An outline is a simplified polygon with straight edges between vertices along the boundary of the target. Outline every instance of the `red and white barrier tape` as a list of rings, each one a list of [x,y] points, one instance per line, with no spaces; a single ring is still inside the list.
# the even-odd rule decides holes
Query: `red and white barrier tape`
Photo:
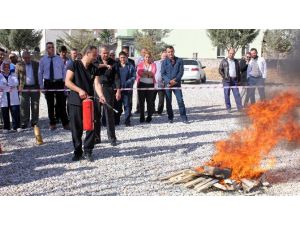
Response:
[[[295,87],[300,86],[300,82],[299,84],[295,83],[297,84],[278,84],[251,86],[223,86],[222,84],[218,85],[206,85],[192,86],[174,87],[154,88],[136,88],[138,87],[132,88],[121,88],[121,91],[136,90],[173,90],[182,89],[180,90],[187,89],[217,89],[236,88],[243,88],[248,89],[252,88],[275,87],[290,87],[294,86]],[[22,90],[18,90],[18,92],[64,92],[68,92],[71,90],[67,89],[24,89]],[[5,90],[0,90],[0,94],[2,92],[11,92],[16,90],[10,89],[9,91]]]

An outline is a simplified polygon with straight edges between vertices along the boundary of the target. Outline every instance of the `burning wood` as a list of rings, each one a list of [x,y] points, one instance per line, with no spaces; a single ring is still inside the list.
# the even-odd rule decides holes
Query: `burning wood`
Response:
[[[206,191],[209,189],[213,189],[225,191],[241,191],[248,195],[251,195],[252,191],[256,191],[258,187],[262,186],[263,182],[262,181],[266,184],[270,184],[262,178],[263,179],[255,180],[243,179],[239,182],[235,180],[229,178],[231,173],[231,170],[227,168],[223,168],[208,166],[204,166],[202,172],[199,172],[199,170],[187,169],[181,170],[170,175],[162,178],[159,180],[166,182],[166,184],[170,184],[174,185],[179,184],[183,185],[186,188],[191,188],[197,192],[201,192]]]

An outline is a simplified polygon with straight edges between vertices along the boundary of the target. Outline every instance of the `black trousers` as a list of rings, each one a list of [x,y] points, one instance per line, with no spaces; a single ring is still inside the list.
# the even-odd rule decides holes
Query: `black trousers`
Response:
[[[80,106],[69,104],[70,127],[71,128],[73,145],[74,147],[74,154],[78,156],[81,156],[83,152],[82,147],[83,124],[82,107],[83,106]],[[94,134],[95,134],[94,130],[92,131],[86,131],[86,135],[84,141],[84,152],[87,153],[92,153],[92,151],[94,147]]]
[[[139,104],[140,114],[140,118],[144,118],[145,116],[145,99],[147,103],[147,107],[148,117],[152,117],[153,114],[155,109],[155,105],[154,101],[155,101],[154,97],[155,91],[151,90],[138,90]],[[154,86],[154,84],[148,84],[140,82],[138,86],[138,88],[153,88]]]
[[[102,121],[103,121],[107,128],[107,135],[109,140],[113,140],[116,139],[115,130],[115,124],[114,111],[105,105],[103,105]],[[95,118],[96,122],[95,131],[95,138],[100,138],[101,126],[101,106],[99,102],[99,100],[95,99],[96,103],[95,104],[97,105],[96,109]],[[111,87],[107,87],[103,86],[103,93],[107,103],[112,106],[114,106],[115,93],[113,88]]]
[[[154,98],[155,100],[157,97],[158,94],[158,102],[157,113],[160,114],[162,113],[164,108],[165,92],[164,90],[157,90],[159,91],[155,91]]]
[[[52,92],[47,92],[45,93],[45,97],[47,102],[48,110],[48,117],[50,121],[50,125],[54,125],[56,124],[58,119],[61,119],[63,126],[67,125],[69,122],[68,116],[66,110],[66,97],[64,92],[62,91],[50,91]],[[59,81],[53,82],[54,81],[45,80],[44,83],[44,88],[47,89],[64,89],[64,85],[65,86],[63,81]]]

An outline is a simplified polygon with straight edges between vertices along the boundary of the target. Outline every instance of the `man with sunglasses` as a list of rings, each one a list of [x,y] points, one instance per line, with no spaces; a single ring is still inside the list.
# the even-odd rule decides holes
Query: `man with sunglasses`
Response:
[[[63,91],[46,91],[49,89],[65,89],[65,66],[63,61],[60,56],[56,55],[54,51],[54,46],[53,42],[47,42],[46,47],[47,55],[43,56],[40,61],[39,68],[39,83],[40,87],[46,89],[45,95],[47,103],[48,109],[48,117],[50,121],[50,130],[55,130],[58,117],[61,121],[64,129],[69,130],[69,122],[66,110],[66,97]]]

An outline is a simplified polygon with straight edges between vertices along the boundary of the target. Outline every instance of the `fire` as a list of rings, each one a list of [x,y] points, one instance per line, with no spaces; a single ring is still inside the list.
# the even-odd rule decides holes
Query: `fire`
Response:
[[[216,144],[216,152],[213,156],[211,161],[206,163],[206,165],[232,169],[232,176],[231,178],[239,181],[243,178],[254,179],[259,177],[267,170],[273,167],[276,161],[276,159],[269,156],[269,154],[276,145],[282,141],[300,143],[300,125],[297,121],[296,114],[296,107],[300,106],[300,99],[295,92],[285,92],[270,100],[262,101],[252,105],[247,109],[246,113],[252,122],[250,126],[240,131],[232,133],[228,139],[219,141]],[[264,167],[262,164],[266,160],[268,164]],[[201,170],[201,168],[196,169]]]

